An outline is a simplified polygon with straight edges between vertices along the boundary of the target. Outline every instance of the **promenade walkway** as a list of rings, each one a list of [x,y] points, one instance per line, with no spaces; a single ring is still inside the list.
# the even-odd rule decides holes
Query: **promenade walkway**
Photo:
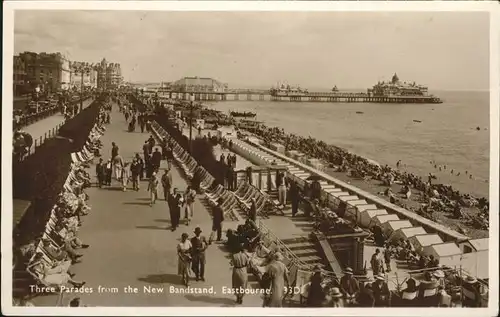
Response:
[[[51,131],[51,135],[55,130],[65,122],[64,116],[59,112],[58,113],[33,123],[27,126],[22,128],[23,131],[29,134],[33,137],[33,144],[30,150],[30,152],[34,150],[35,144],[34,145],[36,139],[39,146],[41,138],[42,140],[49,136],[49,131]],[[83,107],[85,108],[89,106],[93,102],[93,98],[89,98],[83,102]]]
[[[90,244],[90,248],[81,251],[83,255],[81,263],[74,265],[71,270],[76,273],[76,279],[86,281],[86,286],[94,288],[92,294],[66,294],[63,301],[65,306],[72,297],[79,296],[87,306],[209,306],[224,307],[235,306],[233,295],[223,293],[223,287],[231,287],[231,278],[232,272],[226,252],[218,244],[213,244],[207,249],[206,282],[191,281],[190,287],[214,287],[215,294],[173,294],[170,287],[183,290],[177,271],[177,260],[176,247],[184,231],[192,237],[194,228],[199,224],[208,240],[211,229],[211,216],[199,200],[195,200],[195,216],[189,227],[182,224],[175,232],[171,231],[167,203],[161,198],[153,207],[149,207],[149,196],[147,190],[147,182],[142,181],[140,191],[122,191],[115,179],[111,187],[101,189],[94,187],[86,190],[90,197],[89,204],[93,209],[84,219],[78,236],[86,243]],[[115,105],[112,114],[112,124],[107,126],[106,132],[101,139],[104,145],[102,151],[103,157],[106,161],[110,156],[111,142],[116,142],[125,161],[131,161],[136,152],[142,152],[142,145],[150,135],[138,132],[132,133],[126,132],[127,124]],[[187,185],[177,170],[173,168],[172,175],[174,186],[184,191]],[[246,295],[244,306],[260,307],[262,303],[260,295]],[[56,299],[53,295],[36,298],[35,305],[54,305]],[[117,292],[98,292],[98,286],[109,288],[117,288]],[[152,287],[159,291],[154,294],[145,292],[143,287]],[[137,293],[125,293],[124,288],[128,287],[137,288]],[[235,223],[228,222],[225,227],[234,227]],[[162,162],[161,170],[165,168],[166,162]],[[94,176],[94,165],[90,171]]]

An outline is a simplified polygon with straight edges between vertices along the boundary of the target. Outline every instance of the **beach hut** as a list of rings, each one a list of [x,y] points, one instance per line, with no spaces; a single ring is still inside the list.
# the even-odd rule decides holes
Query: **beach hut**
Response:
[[[407,228],[400,228],[393,233],[390,238],[391,241],[395,241],[396,242],[402,239],[407,240],[411,237],[412,237],[416,235],[421,235],[426,234],[426,232],[423,227],[411,227]]]
[[[359,197],[355,195],[351,195],[347,196],[340,196],[339,198],[342,202],[346,202],[346,203],[350,201],[359,200]]]
[[[358,206],[363,205],[363,206],[367,205],[367,204],[366,200],[357,198],[359,199],[353,200],[351,200],[347,201],[347,203],[346,216],[351,217],[349,218],[356,220],[357,222],[359,217],[359,213],[357,207]]]
[[[390,236],[391,235],[397,230],[401,228],[408,228],[412,227],[412,224],[407,220],[399,220],[395,221],[388,221],[382,224],[382,228],[383,232],[386,236]]]
[[[438,234],[423,234],[421,235],[416,235],[412,237],[409,238],[410,243],[412,244],[415,250],[418,254],[422,253],[424,248],[428,246],[430,246],[434,244],[442,244],[444,241],[440,238]]]
[[[462,252],[462,260],[461,264],[463,270],[472,275],[479,278],[484,279],[489,278],[489,238],[484,238],[482,239],[473,239],[463,242],[458,245]]]
[[[396,221],[401,219],[395,214],[389,214],[387,215],[380,215],[376,216],[371,220],[373,220],[370,226],[371,227],[376,225],[380,226],[385,223],[389,221]]]
[[[384,209],[367,209],[369,210],[364,210],[360,212],[359,221],[360,226],[366,228],[368,228],[372,226],[373,221],[375,217],[384,215],[388,215],[387,211]]]
[[[453,242],[446,242],[448,243],[435,244],[427,246],[423,248],[423,254],[430,256],[432,254],[435,259],[439,260],[439,266],[459,267],[461,264],[462,253],[459,247]]]

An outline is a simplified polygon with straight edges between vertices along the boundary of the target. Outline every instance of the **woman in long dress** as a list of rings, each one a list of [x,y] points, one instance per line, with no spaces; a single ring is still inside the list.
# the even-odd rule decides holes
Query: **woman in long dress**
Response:
[[[236,304],[243,304],[243,299],[247,285],[248,278],[247,273],[247,268],[249,264],[249,258],[244,252],[243,246],[239,245],[237,252],[232,255],[233,274],[232,275],[232,286],[233,290],[236,290]]]
[[[289,283],[288,278],[288,270],[283,262],[282,263],[283,257],[279,251],[274,254],[273,260],[268,267],[268,273],[271,280],[270,295],[267,305],[269,307],[282,307],[285,290],[285,285],[287,288]]]
[[[187,287],[189,283],[189,271],[191,260],[191,254],[192,246],[190,240],[188,240],[188,234],[184,232],[181,236],[181,242],[177,245],[178,261],[178,273],[181,277],[181,280]]]
[[[194,203],[196,195],[196,191],[195,191],[190,187],[192,186],[188,186],[186,190],[184,199],[186,203],[185,209],[185,213],[186,225],[189,225],[190,222],[193,217],[194,213]]]
[[[128,166],[129,166],[129,162],[125,162],[122,171],[122,183],[123,191],[126,191],[128,183],[130,176],[130,172]]]
[[[159,182],[156,176],[156,174],[157,173],[153,172],[149,180],[148,187],[148,191],[150,191],[150,206],[152,206],[156,202],[158,186]]]

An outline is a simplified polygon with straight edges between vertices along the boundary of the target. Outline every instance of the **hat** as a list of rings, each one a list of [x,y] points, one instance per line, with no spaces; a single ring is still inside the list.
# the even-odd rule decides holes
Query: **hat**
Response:
[[[352,275],[353,273],[353,272],[352,268],[348,267],[347,267],[344,272],[344,274],[347,274]]]
[[[384,273],[380,273],[376,275],[375,278],[376,280],[380,280],[384,281],[385,280],[385,276]]]
[[[444,272],[440,270],[435,270],[437,271],[433,272],[433,275],[438,278],[444,278],[445,276]]]
[[[195,230],[194,231],[195,234],[203,232],[202,231],[200,227],[201,226],[196,226]]]
[[[156,176],[156,172],[152,172],[152,176]]]
[[[331,293],[330,293],[332,297],[342,297],[342,293],[340,291],[338,287],[334,287],[331,289]]]
[[[415,287],[416,285],[416,280],[412,278],[411,278],[407,280],[406,283],[408,287]]]
[[[464,281],[467,283],[472,284],[477,282],[477,279],[475,277],[471,276],[467,276],[467,277]]]

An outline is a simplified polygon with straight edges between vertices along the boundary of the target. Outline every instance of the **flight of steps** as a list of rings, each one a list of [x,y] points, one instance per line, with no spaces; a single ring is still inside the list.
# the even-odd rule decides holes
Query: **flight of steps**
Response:
[[[281,240],[299,259],[299,260],[308,265],[317,265],[326,270],[326,264],[319,251],[317,246],[314,241],[310,238],[306,237],[298,237],[296,238],[283,239]]]

